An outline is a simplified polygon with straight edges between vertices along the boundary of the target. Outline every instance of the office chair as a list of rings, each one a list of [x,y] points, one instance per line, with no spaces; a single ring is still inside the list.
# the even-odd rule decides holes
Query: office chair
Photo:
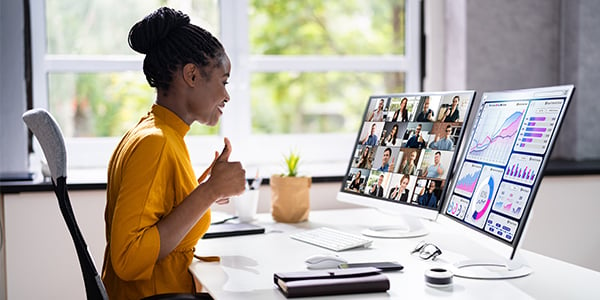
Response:
[[[66,180],[66,149],[62,133],[57,123],[50,113],[43,109],[33,109],[24,113],[22,117],[27,126],[38,140],[45,156],[50,170],[53,187],[58,200],[60,209],[74,243],[82,272],[85,285],[87,300],[107,300],[108,296],[100,276],[98,273],[90,252],[76,221],[69,198]],[[148,300],[171,299],[175,300],[196,299],[213,299],[207,294],[174,294],[164,294],[151,296],[144,299]]]

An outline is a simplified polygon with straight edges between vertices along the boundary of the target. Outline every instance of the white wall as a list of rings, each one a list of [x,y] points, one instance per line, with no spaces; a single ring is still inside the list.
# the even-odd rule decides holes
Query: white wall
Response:
[[[4,195],[3,200],[6,243],[7,299],[30,299],[37,298],[60,299],[85,299],[83,282],[72,241],[58,209],[57,201],[51,192],[32,192],[26,193]],[[585,267],[600,271],[600,262],[597,258],[597,254],[600,250],[600,228],[592,223],[600,209],[600,202],[590,195],[595,195],[596,190],[595,186],[600,180],[600,175],[589,176],[548,177],[544,178],[534,205],[534,212],[522,247],[526,249]],[[105,244],[103,217],[105,200],[105,190],[95,191],[74,191],[70,193],[76,217],[100,272]],[[335,208],[350,208],[355,206],[335,201],[336,196],[340,183],[322,183],[311,186],[311,210]],[[260,188],[259,212],[267,213],[270,208],[270,190],[267,185]],[[214,210],[233,213],[233,204],[214,206]],[[32,288],[32,276],[45,279],[35,281],[35,288]]]

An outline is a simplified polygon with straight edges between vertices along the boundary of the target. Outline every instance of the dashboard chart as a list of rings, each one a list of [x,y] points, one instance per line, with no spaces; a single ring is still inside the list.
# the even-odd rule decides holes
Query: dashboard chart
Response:
[[[465,218],[465,221],[480,228],[484,227],[487,216],[490,212],[492,207],[492,202],[498,189],[502,177],[503,169],[488,166],[484,166],[482,170],[479,182],[478,182]]]
[[[532,102],[524,120],[523,125],[519,132],[517,141],[514,148],[515,151],[525,152],[539,154],[544,154],[548,147],[551,138],[556,126],[564,101],[562,100],[544,100],[542,101],[532,101]]]
[[[531,190],[530,188],[506,182],[502,182],[501,184],[492,209],[497,212],[510,216],[517,219],[520,219],[522,215],[528,200]]]
[[[460,174],[457,181],[455,193],[468,197],[471,197],[474,191],[478,180],[481,173],[482,166],[483,165],[469,162],[465,162],[463,166]]]
[[[542,162],[542,158],[537,156],[524,155],[520,154],[513,154],[510,158],[508,164],[504,173],[504,179],[518,182],[524,184],[528,185],[532,185],[537,177]]]
[[[467,159],[500,165],[505,165],[509,157],[518,134],[528,103],[527,101],[519,102],[503,103],[491,103],[485,106],[482,111],[471,142],[468,149]]]

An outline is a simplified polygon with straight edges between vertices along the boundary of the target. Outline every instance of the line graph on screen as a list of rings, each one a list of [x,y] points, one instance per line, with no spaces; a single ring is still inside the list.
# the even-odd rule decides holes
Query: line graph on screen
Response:
[[[513,102],[515,103],[491,104],[487,106],[482,111],[480,120],[486,120],[486,122],[478,124],[472,140],[469,146],[467,158],[472,160],[500,165],[506,165],[522,122],[525,111],[525,107],[522,102]]]

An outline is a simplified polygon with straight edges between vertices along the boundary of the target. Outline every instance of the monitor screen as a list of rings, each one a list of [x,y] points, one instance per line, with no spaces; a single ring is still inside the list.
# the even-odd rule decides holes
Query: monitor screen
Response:
[[[542,175],[574,89],[573,85],[563,86],[484,93],[477,109],[474,113],[473,127],[465,139],[465,146],[456,164],[457,174],[451,182],[442,215],[507,246],[508,254],[512,259],[523,234]]]
[[[440,211],[448,180],[452,172],[463,134],[465,121],[473,102],[475,91],[453,91],[424,93],[379,95],[371,96],[367,101],[363,117],[340,191],[337,196],[338,200],[375,208],[396,214],[415,216],[434,220]]]

